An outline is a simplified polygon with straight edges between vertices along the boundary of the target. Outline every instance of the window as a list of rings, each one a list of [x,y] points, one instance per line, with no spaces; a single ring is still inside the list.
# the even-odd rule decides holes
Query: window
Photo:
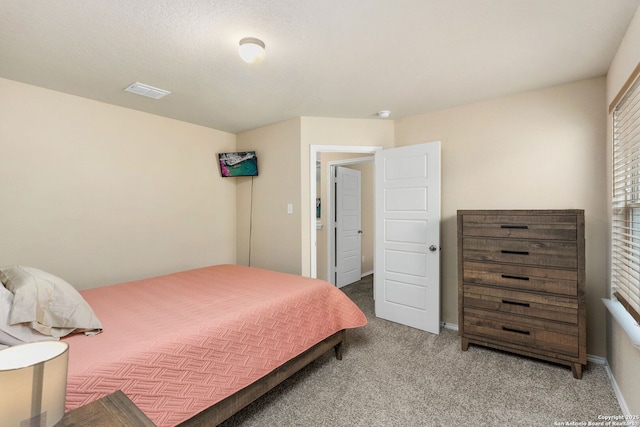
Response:
[[[640,79],[636,79],[613,109],[613,175],[612,220],[612,286],[614,295],[634,318],[636,322],[640,322],[640,131]]]

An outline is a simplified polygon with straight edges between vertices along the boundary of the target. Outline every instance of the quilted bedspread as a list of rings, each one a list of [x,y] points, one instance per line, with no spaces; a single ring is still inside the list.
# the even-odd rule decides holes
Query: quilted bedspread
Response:
[[[358,327],[366,324],[366,317],[349,298],[337,288],[324,281],[237,265],[218,265],[132,282],[80,291],[103,324],[104,331],[96,336],[73,335],[64,339],[70,346],[66,404],[69,411],[121,389],[157,426],[174,426],[239,390],[341,329]]]

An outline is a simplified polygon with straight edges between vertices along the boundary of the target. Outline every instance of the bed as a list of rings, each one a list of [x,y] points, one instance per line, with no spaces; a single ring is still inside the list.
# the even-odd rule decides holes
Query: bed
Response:
[[[121,389],[157,426],[176,426],[217,425],[327,351],[334,349],[339,359],[346,329],[366,325],[366,317],[345,294],[325,281],[235,265],[218,265],[142,280],[81,291],[82,295],[102,324],[102,332],[96,335],[72,334],[62,338],[70,345],[66,409],[72,410]]]

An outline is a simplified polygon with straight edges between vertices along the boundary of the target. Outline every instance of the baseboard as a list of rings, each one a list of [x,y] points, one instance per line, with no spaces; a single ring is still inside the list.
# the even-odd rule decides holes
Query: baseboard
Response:
[[[608,366],[608,363],[606,359],[602,357],[588,354],[587,357],[587,361],[598,365],[604,365]]]
[[[458,331],[458,325],[444,322],[441,322],[441,327],[447,329]]]
[[[361,279],[369,275],[373,275],[374,273],[374,272],[372,269],[371,271],[365,272],[361,272]]]
[[[632,415],[630,412],[620,388],[619,388],[611,370],[608,361],[604,358],[597,358],[602,360],[606,370],[608,377],[613,389],[614,393],[622,411],[623,415],[628,416]],[[595,356],[588,356],[588,360],[592,362],[591,358]]]

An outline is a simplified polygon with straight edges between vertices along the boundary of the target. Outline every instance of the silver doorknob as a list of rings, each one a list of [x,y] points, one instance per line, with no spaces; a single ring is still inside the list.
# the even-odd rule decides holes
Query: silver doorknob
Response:
[[[438,248],[434,245],[431,245],[429,248],[429,249],[431,252],[435,252],[437,249]]]

